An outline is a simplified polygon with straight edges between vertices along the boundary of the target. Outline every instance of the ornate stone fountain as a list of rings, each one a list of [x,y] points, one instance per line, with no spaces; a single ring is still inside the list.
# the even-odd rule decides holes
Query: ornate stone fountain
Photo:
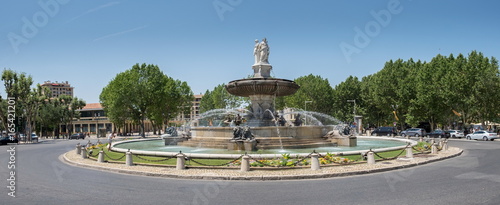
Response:
[[[293,126],[280,126],[277,122],[274,101],[276,97],[292,95],[301,87],[292,80],[275,78],[270,76],[272,66],[269,62],[269,46],[265,38],[260,42],[256,39],[254,50],[255,63],[252,67],[254,75],[250,78],[234,80],[226,84],[226,90],[233,95],[245,97],[249,97],[251,102],[249,112],[244,116],[245,120],[243,123],[244,129],[232,127],[191,127],[191,140],[179,143],[179,145],[197,147],[252,151],[257,149],[296,148],[302,148],[337,145],[337,143],[327,137],[327,133],[333,129],[333,126],[315,125],[301,125],[297,123]],[[246,137],[241,134],[234,134],[244,132],[249,136],[251,128],[251,137]]]

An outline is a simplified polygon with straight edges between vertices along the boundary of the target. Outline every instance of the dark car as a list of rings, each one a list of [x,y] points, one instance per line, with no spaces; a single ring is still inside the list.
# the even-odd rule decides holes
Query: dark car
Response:
[[[12,136],[13,137],[6,136],[2,136],[0,139],[0,145],[5,145],[9,143],[18,143],[18,139],[17,138]]]
[[[393,127],[380,127],[371,132],[372,137],[373,136],[393,136],[397,135],[396,129]]]
[[[74,133],[76,134],[72,134],[69,138],[70,139],[85,139],[85,134],[81,133]]]
[[[431,132],[426,135],[427,137],[442,138],[448,138],[450,137],[450,133],[447,131],[439,130],[435,130]]]

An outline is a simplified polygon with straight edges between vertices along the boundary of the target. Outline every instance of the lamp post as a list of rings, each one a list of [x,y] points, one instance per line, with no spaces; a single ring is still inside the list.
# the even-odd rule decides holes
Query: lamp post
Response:
[[[99,117],[99,113],[97,112],[95,113],[96,121],[96,137],[99,138],[98,123]]]
[[[311,103],[314,101],[304,101],[305,108],[304,111],[307,111],[307,103]],[[304,125],[307,125],[307,115],[305,115],[305,120]]]
[[[355,99],[353,100],[347,100],[347,102],[352,102],[353,104],[353,122],[356,123],[356,127],[357,126],[356,117],[356,101]],[[357,133],[357,129],[355,126],[355,133],[352,133],[355,135]]]

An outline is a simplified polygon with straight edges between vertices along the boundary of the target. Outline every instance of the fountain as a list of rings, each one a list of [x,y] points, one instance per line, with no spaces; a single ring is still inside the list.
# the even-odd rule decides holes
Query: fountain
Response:
[[[223,158],[234,159],[240,157],[242,153],[248,152],[255,158],[274,158],[285,152],[304,157],[309,155],[313,150],[323,153],[356,154],[366,152],[371,149],[382,151],[394,150],[404,148],[409,141],[378,137],[374,139],[370,137],[355,136],[346,132],[349,128],[336,119],[326,114],[296,109],[284,111],[278,115],[275,109],[274,99],[279,96],[293,95],[300,87],[294,81],[270,77],[272,66],[268,61],[269,53],[269,46],[264,38],[261,43],[256,40],[254,51],[255,62],[252,66],[253,76],[249,78],[230,81],[226,86],[226,90],[231,94],[250,98],[251,103],[248,109],[216,109],[201,114],[199,119],[194,120],[186,127],[190,127],[189,132],[179,134],[178,138],[170,139],[175,136],[165,137],[161,142],[157,139],[129,140],[115,143],[111,149],[120,152],[132,151],[137,154],[142,154],[158,156],[176,156],[180,151],[190,157],[203,158]],[[303,124],[302,117],[307,118],[307,124]],[[180,135],[188,135],[189,141]],[[203,120],[210,118],[209,123]]]
[[[333,126],[318,125],[302,125],[299,115],[292,126],[283,126],[279,121],[275,110],[274,101],[276,97],[292,95],[301,87],[291,80],[276,78],[269,76],[273,67],[269,62],[269,46],[265,37],[260,43],[257,39],[254,50],[255,62],[252,66],[253,74],[252,78],[241,79],[230,81],[225,88],[230,94],[243,97],[249,97],[251,102],[248,112],[241,113],[244,120],[242,120],[238,112],[234,122],[237,127],[205,127],[199,126],[191,128],[191,140],[179,143],[179,145],[192,147],[197,146],[208,148],[222,148],[226,147],[229,150],[238,150],[253,151],[261,149],[318,147],[323,146],[334,146],[338,144],[338,140],[332,140],[333,138],[341,136],[333,133],[328,134],[333,128]],[[351,138],[348,143],[342,142],[341,145],[356,146],[355,138]],[[250,132],[252,137],[241,137],[244,131],[248,136]],[[237,128],[241,123],[245,128]],[[309,114],[303,111],[302,115]]]

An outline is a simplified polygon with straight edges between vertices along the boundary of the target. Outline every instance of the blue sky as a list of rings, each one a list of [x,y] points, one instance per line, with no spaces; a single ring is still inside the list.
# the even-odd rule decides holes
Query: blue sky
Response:
[[[169,77],[188,82],[195,94],[202,93],[220,84],[252,75],[254,39],[267,38],[270,48],[269,62],[273,65],[272,75],[279,78],[292,79],[311,74],[327,78],[333,87],[351,75],[361,77],[375,73],[381,69],[386,61],[400,58],[406,60],[410,58],[428,61],[438,54],[467,54],[474,49],[489,57],[500,58],[500,1],[402,0],[353,1],[327,0],[310,1],[302,0],[279,1],[251,0],[205,0],[94,1],[72,0],[22,0],[5,3],[0,9],[0,67],[30,74],[36,83],[47,81],[69,81],[75,88],[75,95],[89,103],[99,102],[98,97],[101,91],[117,74],[130,68],[137,63],[157,64]]]

